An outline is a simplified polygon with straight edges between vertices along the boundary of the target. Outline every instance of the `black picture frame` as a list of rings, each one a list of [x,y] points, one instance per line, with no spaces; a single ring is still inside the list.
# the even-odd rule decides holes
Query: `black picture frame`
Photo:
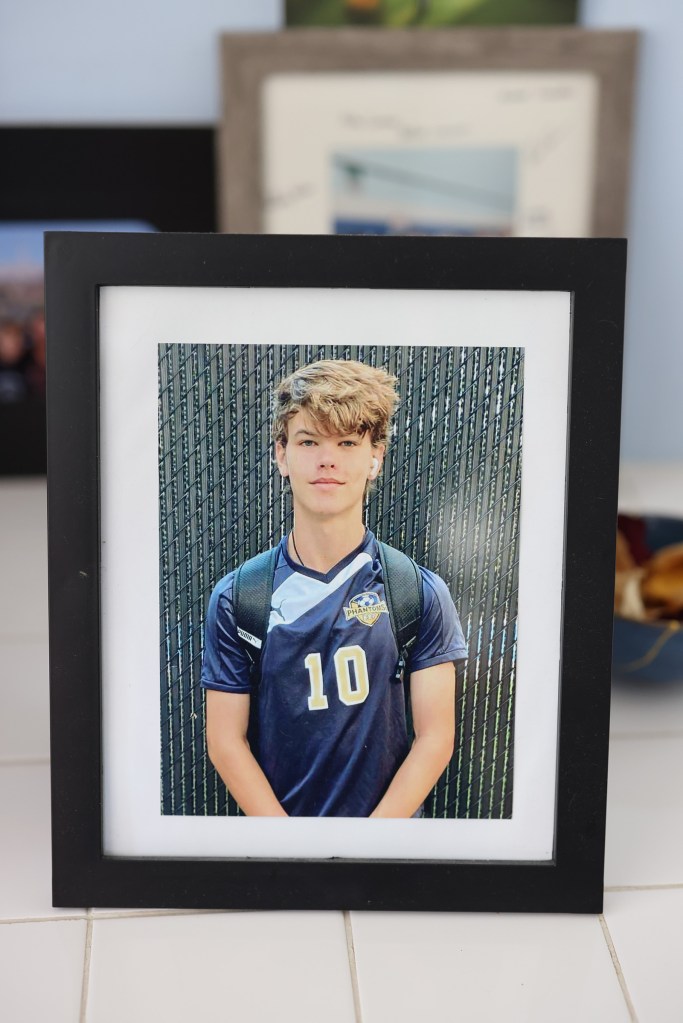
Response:
[[[46,236],[46,302],[48,339],[48,454],[53,900],[57,906],[465,911],[600,912],[602,907],[614,560],[626,242],[620,239],[494,239],[160,235],[103,235],[55,232]],[[571,294],[570,397],[568,409],[559,690],[558,754],[553,857],[547,861],[324,859],[262,857],[108,856],[103,853],[101,580],[100,561],[100,354],[98,344],[102,287],[132,288],[377,289],[421,291],[562,292]]]
[[[215,133],[213,125],[72,125],[17,125],[0,127],[0,148],[8,157],[0,163],[0,223],[73,221],[138,220],[152,224],[159,231],[210,232],[216,230],[216,194],[214,147]],[[42,475],[46,474],[45,401],[39,398],[0,406],[0,475]]]

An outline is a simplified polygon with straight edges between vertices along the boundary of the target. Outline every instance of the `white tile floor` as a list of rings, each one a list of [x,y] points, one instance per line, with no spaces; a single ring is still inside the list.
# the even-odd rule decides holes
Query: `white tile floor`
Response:
[[[51,909],[50,894],[45,488],[43,480],[0,482],[0,1018],[11,1023],[88,1023],[207,1020],[370,1023],[459,1020],[532,1023],[638,1021],[645,1023],[683,1022],[683,794],[683,683],[654,690],[621,687],[614,690],[608,807],[605,911],[602,917],[446,914],[312,913],[110,913]],[[649,466],[646,477],[635,469],[624,474],[623,495],[631,510],[647,509],[648,493],[659,487],[658,511],[683,512],[683,471]],[[496,984],[491,984],[491,962],[496,962]]]

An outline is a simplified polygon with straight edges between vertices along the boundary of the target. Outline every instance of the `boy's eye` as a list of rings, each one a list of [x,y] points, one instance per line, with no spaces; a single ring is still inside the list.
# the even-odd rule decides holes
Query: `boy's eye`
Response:
[[[350,440],[346,440],[341,442],[342,446],[346,445],[347,446],[353,446],[353,447],[357,446],[357,442]]]

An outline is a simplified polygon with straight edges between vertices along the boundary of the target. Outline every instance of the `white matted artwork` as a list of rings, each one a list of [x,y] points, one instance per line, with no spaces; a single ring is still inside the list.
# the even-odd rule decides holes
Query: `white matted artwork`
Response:
[[[633,31],[598,31],[564,27],[398,31],[387,29],[303,29],[269,34],[229,33],[222,37],[222,115],[219,139],[219,193],[221,230],[237,233],[331,233],[359,228],[363,233],[478,234],[554,237],[621,237],[626,223],[634,87],[638,38]]]
[[[594,213],[599,87],[597,76],[587,71],[483,71],[374,73],[370,72],[271,74],[263,82],[261,140],[263,187],[263,227],[266,233],[332,233],[494,235],[581,237],[590,235]]]
[[[558,720],[563,580],[563,550],[572,302],[570,292],[360,290],[325,288],[231,288],[109,286],[100,290],[101,643],[102,647],[103,853],[113,857],[273,858],[551,862],[555,843]],[[510,818],[390,820],[320,818],[276,819],[162,813],[160,773],[161,719],[159,701],[159,346],[249,346],[258,350],[288,344],[346,346],[350,340],[369,349],[380,344],[524,350],[524,407],[520,524],[514,799]],[[226,410],[236,396],[224,394]]]

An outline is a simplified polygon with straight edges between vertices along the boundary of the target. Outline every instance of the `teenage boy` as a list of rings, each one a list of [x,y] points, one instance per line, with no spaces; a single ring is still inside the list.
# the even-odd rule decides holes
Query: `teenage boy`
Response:
[[[384,371],[351,361],[323,361],[300,368],[280,383],[275,392],[273,435],[278,469],[291,485],[294,517],[292,531],[280,541],[276,557],[268,632],[261,653],[259,685],[252,684],[250,657],[235,621],[232,572],[217,584],[209,604],[202,678],[207,694],[207,740],[209,756],[233,797],[248,816],[412,817],[420,815],[423,802],[452,757],[455,721],[455,663],[467,657],[465,642],[452,599],[441,578],[420,567],[424,611],[410,657],[410,697],[415,739],[410,745],[407,729],[404,687],[395,677],[399,654],[387,606],[377,540],[362,522],[365,491],[381,470],[396,400],[395,379]],[[257,703],[258,737],[252,750],[247,736],[252,698]]]

